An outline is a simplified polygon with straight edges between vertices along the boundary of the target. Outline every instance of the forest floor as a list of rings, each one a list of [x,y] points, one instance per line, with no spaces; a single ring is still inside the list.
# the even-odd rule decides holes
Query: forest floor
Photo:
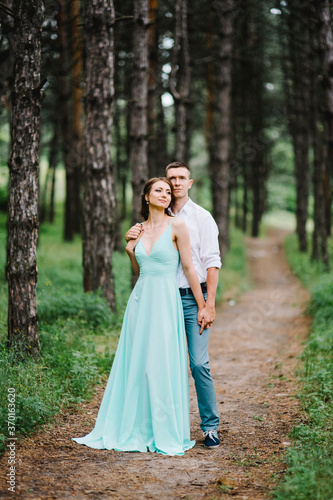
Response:
[[[246,239],[248,262],[254,283],[253,289],[236,298],[229,291],[217,311],[217,316],[210,333],[210,362],[221,420],[220,429],[221,446],[213,451],[204,448],[194,386],[190,376],[191,424],[191,438],[196,440],[196,446],[181,456],[171,457],[153,453],[130,453],[91,449],[72,442],[71,437],[87,434],[92,429],[103,393],[103,387],[98,387],[91,402],[83,404],[75,414],[68,410],[58,417],[56,422],[17,443],[16,493],[7,492],[8,452],[0,459],[1,479],[0,498],[41,499],[179,499],[262,499],[269,498],[271,490],[284,472],[283,456],[286,448],[291,444],[287,433],[303,418],[296,395],[299,391],[295,370],[311,320],[305,312],[309,296],[290,270],[283,253],[284,231],[275,229],[269,232],[266,239]]]

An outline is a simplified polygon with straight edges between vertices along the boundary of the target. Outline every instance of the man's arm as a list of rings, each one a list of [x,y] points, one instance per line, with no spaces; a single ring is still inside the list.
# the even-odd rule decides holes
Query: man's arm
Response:
[[[216,292],[218,284],[219,274],[219,268],[212,267],[207,269],[207,298],[205,306],[200,313],[200,318],[204,323],[204,329],[209,328],[213,322],[215,318],[215,304]]]
[[[200,313],[204,315],[203,320],[206,329],[210,327],[215,318],[215,299],[219,276],[219,270],[221,266],[218,238],[218,229],[216,223],[210,215],[203,219],[200,230],[200,238],[201,242],[200,251],[200,255],[202,264],[207,270],[207,296],[206,307]]]

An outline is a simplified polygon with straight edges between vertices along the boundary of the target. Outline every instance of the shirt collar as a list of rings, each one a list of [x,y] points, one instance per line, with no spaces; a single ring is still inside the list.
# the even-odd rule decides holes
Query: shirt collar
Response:
[[[188,200],[182,208],[178,213],[177,215],[178,215],[184,212],[187,216],[189,214],[194,203],[193,202],[190,198]],[[172,211],[170,208],[171,215],[175,215]]]

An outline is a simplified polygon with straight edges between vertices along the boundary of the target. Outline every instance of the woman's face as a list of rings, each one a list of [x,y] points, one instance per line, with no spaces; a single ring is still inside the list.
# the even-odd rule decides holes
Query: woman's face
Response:
[[[171,202],[171,198],[172,194],[170,186],[166,182],[162,181],[156,181],[152,186],[150,191],[148,195],[146,195],[146,200],[149,201],[150,206],[154,206],[159,207],[168,208]]]

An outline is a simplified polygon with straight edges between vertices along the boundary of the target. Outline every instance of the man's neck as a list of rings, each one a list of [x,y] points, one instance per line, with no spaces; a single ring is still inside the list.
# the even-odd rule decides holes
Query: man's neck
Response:
[[[189,199],[189,197],[188,196],[180,199],[175,199],[173,202],[171,207],[172,211],[173,214],[177,215],[182,209],[188,201]]]

